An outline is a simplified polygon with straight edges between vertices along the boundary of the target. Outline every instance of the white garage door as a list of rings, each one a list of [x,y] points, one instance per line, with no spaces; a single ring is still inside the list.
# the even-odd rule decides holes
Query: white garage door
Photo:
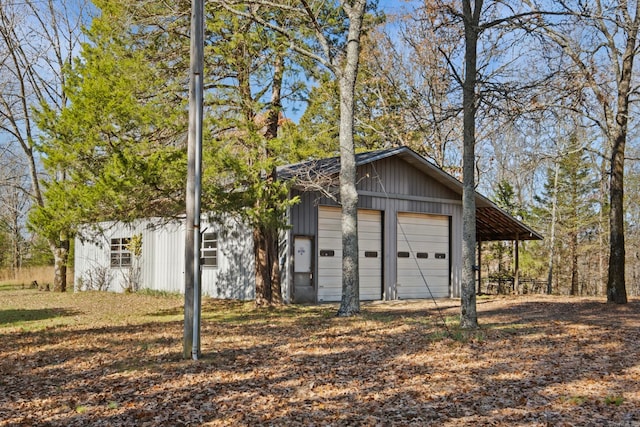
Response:
[[[342,247],[341,224],[341,208],[329,207],[320,207],[318,223],[318,302],[340,301],[342,292]],[[358,210],[358,219],[359,270],[360,274],[360,300],[378,300],[382,298],[382,224],[380,211]]]
[[[398,213],[397,247],[397,296],[401,299],[439,297],[449,297],[449,219],[445,216],[441,216],[406,213]]]

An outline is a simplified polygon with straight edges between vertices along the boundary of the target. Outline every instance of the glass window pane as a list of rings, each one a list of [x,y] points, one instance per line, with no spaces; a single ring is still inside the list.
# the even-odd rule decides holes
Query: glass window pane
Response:
[[[120,260],[119,255],[115,254],[111,254],[111,267],[118,267],[120,262]]]

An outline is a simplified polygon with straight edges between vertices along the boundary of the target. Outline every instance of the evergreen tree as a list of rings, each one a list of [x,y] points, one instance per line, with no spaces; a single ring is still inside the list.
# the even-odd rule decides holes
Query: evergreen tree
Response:
[[[188,23],[181,3],[172,4],[162,1],[137,2],[129,0],[95,2],[101,12],[87,31],[88,40],[68,77],[69,106],[60,113],[44,104],[39,115],[41,128],[47,132],[41,146],[47,160],[45,166],[53,173],[62,171],[65,178],[47,186],[46,197],[52,201],[51,208],[36,210],[31,221],[40,224],[63,224],[75,233],[78,224],[103,220],[132,220],[139,217],[174,217],[184,212],[184,185],[186,174],[186,89],[188,38],[182,36]],[[207,11],[206,30],[204,168],[202,200],[202,211],[238,215],[254,229],[256,265],[257,304],[271,304],[280,302],[278,230],[284,226],[284,210],[296,200],[288,200],[286,183],[275,180],[275,168],[314,151],[313,145],[296,135],[283,116],[281,107],[285,89],[294,92],[301,90],[294,73],[307,64],[290,53],[280,37],[251,20],[226,12],[212,3]],[[276,7],[261,12],[284,25],[296,25]],[[281,139],[279,129],[284,123],[287,130]]]
[[[88,39],[67,78],[68,106],[60,112],[43,103],[38,115],[39,127],[45,132],[39,148],[44,154],[44,164],[50,174],[60,178],[47,183],[45,190],[47,205],[34,210],[30,218],[32,223],[45,230],[63,227],[74,233],[80,223],[112,219],[131,220],[139,216],[176,215],[182,203],[184,149],[181,141],[185,119],[181,101],[161,67],[150,60],[150,53],[158,47],[152,38],[143,39],[144,27],[138,27],[138,35],[123,30],[129,25],[125,2],[95,2],[101,9],[101,15],[95,18],[87,32]]]
[[[592,175],[592,168],[575,132],[569,138],[566,150],[557,160],[557,178],[555,169],[548,169],[544,192],[541,196],[537,197],[538,207],[536,211],[542,220],[552,226],[553,217],[552,212],[554,202],[556,206],[555,221],[555,245],[553,249],[557,254],[560,266],[563,266],[570,282],[569,293],[573,295],[581,294],[579,261],[581,240],[588,238],[588,231],[593,228],[596,214],[593,202],[596,189],[596,183]]]

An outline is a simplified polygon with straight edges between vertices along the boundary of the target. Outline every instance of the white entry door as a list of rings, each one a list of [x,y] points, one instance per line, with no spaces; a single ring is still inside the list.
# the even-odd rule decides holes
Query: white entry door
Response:
[[[342,292],[342,247],[341,224],[341,209],[337,207],[330,207],[320,206],[319,210],[318,223],[318,302],[340,301]],[[358,210],[358,219],[359,268],[360,278],[360,300],[378,300],[382,298],[382,217],[380,211],[366,210]]]
[[[295,303],[312,303],[316,302],[315,290],[313,278],[313,238],[306,236],[294,236],[294,293],[293,298]]]
[[[401,299],[440,297],[450,297],[449,284],[449,263],[449,218],[445,216],[430,215],[409,213],[398,213],[397,224],[397,297]]]

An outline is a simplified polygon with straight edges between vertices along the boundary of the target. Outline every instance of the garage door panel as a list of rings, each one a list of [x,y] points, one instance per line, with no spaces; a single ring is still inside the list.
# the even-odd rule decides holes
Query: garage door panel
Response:
[[[358,212],[358,235],[359,257],[359,275],[360,287],[359,292],[361,300],[379,300],[382,296],[381,290],[382,284],[382,266],[381,262],[382,246],[382,229],[381,212],[377,211],[369,211],[363,210]]]
[[[425,288],[424,282],[420,274],[420,272],[416,272],[415,277],[407,278],[400,284],[403,287],[418,287]],[[430,277],[425,277],[429,286],[437,285],[441,285],[445,283],[448,277],[448,274],[432,274],[428,276]]]
[[[448,226],[436,225],[425,225],[413,224],[409,225],[402,223],[399,230],[399,234],[403,234],[421,236],[438,236],[448,234]]]
[[[441,268],[443,267],[435,268],[426,268],[424,267],[418,268],[414,266],[410,268],[404,268],[401,273],[404,279],[412,279],[414,275],[418,278],[422,273],[425,277],[429,277],[433,275],[448,275],[448,268]]]
[[[416,269],[443,270],[448,271],[449,267],[448,264],[448,260],[435,260],[437,259],[429,260],[423,260],[412,258],[398,258],[398,270],[418,270]]]
[[[399,235],[399,239],[402,239],[398,242],[406,246],[410,244],[413,247],[417,246],[428,247],[432,245],[439,245],[448,248],[449,240],[448,235],[444,236],[424,236],[413,234],[408,234],[405,236]]]
[[[397,297],[403,299],[412,298],[449,297],[449,219],[445,216],[418,214],[398,213],[397,248]]]
[[[367,254],[364,252],[377,252],[375,257],[371,253],[371,258],[380,258],[381,254],[380,246],[380,242],[373,240],[359,240],[359,248],[360,258],[366,258]]]
[[[319,256],[318,263],[318,301],[340,301],[342,292],[342,247],[341,214],[340,207],[319,207],[318,232],[318,245],[320,255],[322,255],[322,251],[334,251],[332,256]],[[372,300],[381,299],[382,293],[382,224],[380,211],[374,211],[360,210],[358,214],[358,234],[360,277],[360,299],[365,300]]]
[[[340,241],[341,237],[340,226],[340,215],[339,211],[331,209],[323,209],[319,217],[318,226],[318,275],[317,279],[318,287],[318,293],[317,297],[319,301],[334,301],[340,299],[341,287],[341,273],[340,268],[342,256]]]
[[[319,230],[320,233],[322,237],[321,241],[326,244],[333,244],[333,240],[337,239],[341,241],[341,231],[339,230],[335,230],[325,229],[323,230]]]

